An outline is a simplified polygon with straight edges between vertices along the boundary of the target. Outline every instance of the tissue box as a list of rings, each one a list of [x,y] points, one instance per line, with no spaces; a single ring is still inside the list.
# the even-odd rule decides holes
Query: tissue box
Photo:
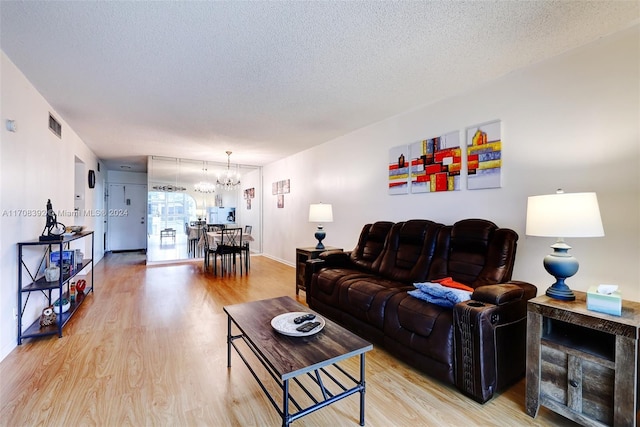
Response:
[[[616,291],[610,294],[601,294],[597,292],[598,286],[591,286],[587,292],[587,309],[613,315],[621,316],[621,312],[622,300],[620,291]]]

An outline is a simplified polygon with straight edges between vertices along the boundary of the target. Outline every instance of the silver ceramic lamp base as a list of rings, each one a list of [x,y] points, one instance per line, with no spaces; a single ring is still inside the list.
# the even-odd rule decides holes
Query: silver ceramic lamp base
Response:
[[[564,242],[560,237],[557,242],[550,247],[555,251],[544,258],[543,264],[547,272],[556,278],[556,282],[551,287],[546,290],[546,295],[552,298],[561,300],[570,301],[575,300],[575,296],[571,289],[565,283],[565,279],[574,275],[579,270],[579,264],[576,258],[575,258],[567,252],[572,248]]]

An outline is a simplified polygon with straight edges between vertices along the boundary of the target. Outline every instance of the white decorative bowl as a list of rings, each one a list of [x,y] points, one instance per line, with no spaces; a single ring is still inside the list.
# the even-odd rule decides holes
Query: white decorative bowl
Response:
[[[62,307],[60,307],[60,299],[56,300],[53,304],[54,311],[58,314],[64,313],[68,311],[70,308],[71,304],[69,300],[63,297],[62,302]]]

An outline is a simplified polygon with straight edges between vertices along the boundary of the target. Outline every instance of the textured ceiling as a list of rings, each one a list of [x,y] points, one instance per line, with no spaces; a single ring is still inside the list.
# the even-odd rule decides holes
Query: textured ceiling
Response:
[[[510,72],[561,53],[638,22],[640,4],[636,1],[440,1],[436,2],[394,1],[268,1],[256,2],[225,1],[179,2],[155,1],[52,2],[1,0],[0,42],[3,51],[97,155],[115,165],[154,155],[226,162],[225,150],[233,150],[232,163],[263,165],[402,112],[464,92]]]

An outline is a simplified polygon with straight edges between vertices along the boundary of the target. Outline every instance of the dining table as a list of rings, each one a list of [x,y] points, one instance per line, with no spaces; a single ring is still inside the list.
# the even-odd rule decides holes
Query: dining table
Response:
[[[214,250],[220,242],[222,238],[222,234],[219,230],[215,232],[207,232],[202,234],[198,242],[198,247],[205,247],[205,238],[206,240],[206,245],[209,249]],[[243,233],[242,238],[241,245],[255,240],[251,234]]]

